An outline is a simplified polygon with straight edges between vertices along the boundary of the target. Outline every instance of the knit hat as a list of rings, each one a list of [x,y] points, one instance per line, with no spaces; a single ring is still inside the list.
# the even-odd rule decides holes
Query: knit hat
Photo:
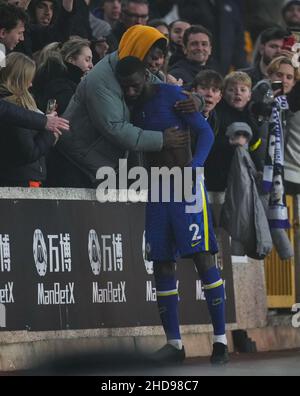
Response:
[[[120,60],[128,56],[133,56],[138,58],[143,62],[145,57],[151,48],[156,42],[160,41],[166,49],[167,47],[168,41],[165,36],[156,29],[152,27],[140,25],[135,25],[128,29],[124,34],[119,45],[119,58]]]
[[[110,35],[111,31],[111,27],[107,22],[103,20],[98,18],[91,13],[89,13],[89,21],[92,32],[93,37],[97,40],[101,39]]]
[[[300,0],[287,0],[284,4],[282,10],[282,14],[284,15],[289,7],[293,5],[299,5],[300,7]]]
[[[228,127],[226,131],[226,136],[228,137],[232,137],[239,133],[244,133],[248,135],[248,139],[249,141],[252,139],[253,135],[251,127],[246,123],[240,122],[235,122],[228,126]]]

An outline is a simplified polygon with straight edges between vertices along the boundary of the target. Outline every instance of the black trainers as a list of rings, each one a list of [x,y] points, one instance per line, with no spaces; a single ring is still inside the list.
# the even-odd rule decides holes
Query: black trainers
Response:
[[[168,364],[172,363],[179,364],[183,362],[185,358],[185,351],[184,347],[180,350],[169,344],[166,344],[166,345],[151,355],[151,360],[154,362],[164,364]]]
[[[210,360],[211,364],[216,365],[223,365],[228,363],[229,361],[228,347],[222,343],[214,343],[213,346],[213,351]]]

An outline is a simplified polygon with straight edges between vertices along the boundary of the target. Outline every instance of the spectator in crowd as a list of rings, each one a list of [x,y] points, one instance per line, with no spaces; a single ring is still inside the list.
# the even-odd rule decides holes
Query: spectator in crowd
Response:
[[[154,27],[155,28],[159,31],[168,39],[169,39],[169,28],[167,23],[162,20],[158,19],[153,19],[148,22],[148,26]]]
[[[300,149],[299,151],[300,143],[299,139],[300,135],[300,82],[298,81],[291,92],[288,96],[288,100],[290,111],[287,117],[286,135],[285,154],[285,186],[287,194],[292,195],[300,195]]]
[[[60,115],[64,112],[68,105],[70,100],[83,76],[93,67],[92,60],[92,53],[90,47],[90,43],[88,40],[77,38],[79,39],[72,39],[64,43],[60,51],[56,51],[54,54],[50,52],[49,57],[45,59],[39,67],[35,77],[33,90],[39,109],[45,112],[47,105],[48,99],[56,99],[57,106],[55,111]]]
[[[213,70],[204,70],[198,73],[192,85],[192,89],[199,94],[204,97],[205,101],[205,106],[202,113],[205,118],[209,123],[214,132],[215,136],[218,134],[219,126],[215,108],[222,98],[223,82],[223,77],[217,72]]]
[[[276,96],[281,95],[285,96],[290,94],[297,81],[299,78],[299,73],[298,68],[293,65],[292,60],[286,57],[282,56],[273,60],[268,67],[267,72],[271,82],[280,81],[282,82],[282,88],[279,89],[279,92],[274,92]]]
[[[159,48],[155,48],[157,49],[148,54],[144,62],[148,70],[155,76],[163,82],[166,82],[172,85],[182,86],[183,82],[181,79],[177,80],[176,78],[171,75],[167,73],[168,57],[167,50],[163,51]],[[158,20],[154,20],[154,23],[150,23],[149,26],[154,25],[158,26],[152,26],[162,33],[166,38],[168,35],[166,29],[166,25],[162,22]]]
[[[62,130],[69,130],[69,121],[59,117],[56,117],[55,114],[50,114],[46,116],[38,113],[21,108],[11,103],[4,101],[2,98],[0,101],[0,117],[1,125],[7,123],[11,125],[20,127],[36,129],[37,130],[43,130],[45,129],[60,134]]]
[[[130,55],[139,57],[143,62],[148,54],[157,47],[165,51],[167,46],[167,39],[154,28],[140,25],[136,25],[128,30],[122,39],[118,51],[107,56],[93,68],[79,85],[74,96],[64,114],[71,122],[73,132],[58,143],[57,148],[67,159],[71,160],[85,177],[84,185],[90,187],[95,186],[97,182],[96,175],[99,168],[105,166],[117,167],[119,159],[127,156],[129,150],[136,151],[160,151],[163,147],[181,144],[185,143],[186,136],[180,132],[168,131],[164,134],[156,131],[144,131],[130,124],[130,115],[129,110],[123,98],[123,94],[114,74],[115,67],[118,60]],[[63,183],[68,182],[70,176],[70,172],[64,176],[64,169],[59,168],[58,171]],[[74,185],[75,179],[72,187],[78,186],[79,182]],[[73,174],[77,173],[74,168]],[[190,104],[194,101],[188,100]],[[185,104],[181,105],[185,108]]]
[[[68,38],[62,40],[58,40],[63,42],[67,40],[76,36],[90,40],[93,38],[91,26],[90,18],[92,14],[90,11],[90,6],[91,0],[76,0],[76,4],[73,11],[72,16],[72,20],[71,31]],[[109,26],[109,24],[103,21],[104,24]],[[99,23],[101,21],[98,19]]]
[[[183,49],[183,39],[184,33],[187,29],[191,27],[190,23],[180,20],[175,20],[175,21],[171,23],[169,27],[170,33],[170,43],[169,47],[170,53],[169,65],[170,67],[185,57]]]
[[[292,30],[297,29],[295,30],[300,29],[300,1],[298,0],[288,0],[290,1],[286,1],[283,7],[282,11],[282,15],[285,23],[288,28]]]
[[[281,26],[283,21],[282,20],[282,13],[281,15],[282,6],[285,0],[245,0],[244,17],[247,29],[250,32],[252,40],[255,43],[262,32],[267,29],[276,26]]]
[[[213,40],[212,44],[213,48],[213,54],[212,56],[216,70],[220,72],[222,75],[226,75],[232,67],[239,69],[247,66],[243,20],[240,7],[235,0],[182,0],[177,0],[172,11],[172,21],[166,16],[166,20],[169,24],[174,20],[179,19],[183,19],[192,24],[199,24],[203,26],[212,33]]]
[[[123,0],[122,3],[122,10],[120,20],[116,24],[109,38],[108,37],[111,51],[114,51],[118,49],[118,46],[124,33],[131,27],[138,24],[143,25],[147,25],[149,18],[149,4],[148,0]]]
[[[0,186],[13,186],[38,187],[46,178],[45,156],[48,151],[55,143],[60,135],[45,131],[38,132],[30,129],[15,127],[7,123],[6,125],[1,125],[2,129],[0,136],[0,147],[1,151],[0,160]],[[35,101],[28,90],[32,84],[35,71],[35,65],[33,61],[22,53],[12,53],[7,56],[6,67],[1,69],[0,74],[0,97],[7,101],[29,110],[38,111]]]
[[[16,51],[22,52],[31,57],[36,51],[40,51],[43,47],[50,43],[55,41],[62,42],[68,40],[70,35],[73,21],[73,0],[62,0],[62,6],[59,12],[57,18],[53,22],[46,26],[47,25],[32,23],[26,24],[25,28],[24,41],[16,47]]]
[[[0,100],[0,112],[1,122],[8,122],[16,126],[32,128],[40,130],[46,129],[53,130],[57,133],[60,133],[60,129],[68,129],[68,121],[62,119],[57,117],[49,116],[48,117],[26,110],[2,100]],[[24,39],[25,22],[27,18],[25,12],[21,9],[12,4],[0,3],[0,43],[3,44],[8,52],[14,49],[15,46]]]
[[[95,8],[92,12],[94,16],[105,21],[110,24],[111,27],[113,28],[119,20],[121,15],[121,0],[102,0],[101,5],[100,7]]]
[[[30,19],[30,23],[35,24],[42,26],[48,26],[52,24],[57,17],[59,12],[59,5],[57,0],[31,0],[31,1],[28,7],[28,12]]]
[[[222,192],[226,189],[229,170],[234,153],[234,147],[230,143],[226,133],[228,126],[235,122],[243,122],[249,124],[251,128],[253,123],[249,114],[249,109],[248,105],[251,98],[252,83],[250,78],[246,73],[240,72],[234,72],[225,77],[224,84],[223,99],[217,107],[217,114],[220,128],[213,147],[205,166],[205,174],[208,191]],[[257,128],[256,124],[252,129],[254,134]],[[236,142],[237,146],[240,143]]]
[[[154,262],[154,273],[158,306],[161,319],[167,339],[167,344],[154,354],[153,358],[159,362],[170,363],[180,362],[186,357],[179,328],[178,307],[178,295],[175,264],[178,256],[192,258],[202,281],[205,295],[214,328],[213,351],[211,358],[212,364],[224,364],[228,362],[227,341],[225,331],[225,299],[223,282],[213,258],[218,249],[211,221],[211,217],[203,180],[199,179],[195,184],[200,183],[202,196],[202,209],[192,214],[187,212],[186,208],[188,204],[184,199],[179,202],[175,199],[175,189],[179,181],[176,176],[171,184],[170,193],[171,199],[169,203],[157,202],[151,202],[151,190],[146,210],[146,233],[147,257]],[[175,111],[174,106],[177,101],[185,98],[180,87],[161,84],[147,84],[145,67],[141,61],[133,57],[128,57],[121,60],[116,67],[116,75],[126,98],[133,106],[133,119],[135,124],[144,129],[161,130],[169,128],[176,125],[185,130],[189,128],[197,135],[197,141],[195,153],[192,158],[189,154],[189,147],[185,150],[164,150],[158,154],[148,153],[148,160],[151,166],[158,167],[166,166],[171,168],[178,167],[190,167],[195,170],[203,166],[213,142],[213,133],[209,125],[199,113],[180,114]],[[201,230],[196,236],[193,228]],[[160,186],[160,191],[163,183],[157,181]]]
[[[281,55],[284,44],[284,39],[290,35],[290,34],[287,30],[280,27],[274,27],[266,29],[262,32],[258,42],[258,50],[256,58],[252,67],[242,70],[245,72],[251,77],[253,85],[255,85],[261,80],[267,78],[267,68],[273,59]]]
[[[98,63],[100,60],[104,58],[109,51],[109,44],[107,40],[107,37],[102,36],[97,39],[92,40],[91,43],[92,56],[93,55],[92,61],[94,65]]]
[[[0,3],[0,43],[4,45],[7,53],[11,51],[16,47],[18,43],[24,41],[24,37],[25,25],[27,18],[26,13],[21,9],[12,4]]]
[[[91,30],[91,34],[89,35],[77,35],[77,37],[88,38],[86,37],[91,37],[91,40],[96,39],[101,39],[104,37],[108,37],[111,33],[111,29],[110,25],[106,22],[96,17],[91,13],[89,15],[89,25]]]
[[[263,191],[265,195],[266,208],[273,241],[279,255],[282,260],[290,259],[294,254],[293,249],[285,231],[290,226],[286,204],[284,182],[285,178],[284,173],[284,156],[287,132],[286,127],[286,117],[288,113],[288,103],[286,95],[290,93],[296,82],[299,78],[299,72],[290,59],[284,56],[273,59],[267,70],[271,82],[275,82],[282,81],[281,87],[274,89],[275,98],[273,104],[270,119],[268,139],[263,178]],[[289,151],[290,155],[293,152]]]
[[[75,91],[83,76],[93,67],[92,61],[92,54],[88,40],[79,38],[67,41],[62,47],[60,51],[55,54],[50,53],[49,58],[44,61],[39,68],[34,83],[34,92],[40,109],[46,110],[47,104],[50,99],[55,99],[57,105],[56,110],[60,115],[65,111]],[[52,148],[47,155],[47,167],[48,171],[47,182],[47,187],[52,187],[56,186],[57,174],[59,166],[64,167],[64,172],[68,170],[68,163],[58,151]],[[70,174],[70,181],[72,180]]]
[[[165,82],[167,77],[164,71],[167,53],[167,47],[164,52],[164,50],[158,47],[154,50],[156,51],[151,51],[146,57],[144,61],[145,64],[147,68],[150,72],[161,80]]]
[[[28,6],[29,5],[31,0],[2,0],[2,1],[7,3],[10,4],[17,6],[25,10],[27,10]]]
[[[61,51],[62,56],[64,61],[68,64],[70,64],[80,69],[84,76],[91,70],[93,66],[92,59],[92,53],[90,47],[90,42],[83,39],[79,38],[70,40],[63,44]]]
[[[45,63],[45,62],[51,55],[56,56],[56,54],[60,51],[62,44],[58,42],[52,42],[44,47],[41,51],[38,51],[34,54],[33,59],[35,62],[38,70],[41,64]]]
[[[93,63],[95,64],[105,56],[109,49],[108,37],[111,33],[112,29],[111,25],[106,21],[102,19],[100,19],[91,12],[89,14],[89,22],[92,36],[91,41],[91,47],[93,54]]]
[[[194,25],[187,29],[184,34],[183,41],[183,47],[185,58],[179,61],[169,69],[169,73],[177,79],[182,79],[184,84],[191,84],[198,73],[205,68],[207,68],[207,63],[212,52],[212,37],[210,32],[205,28],[199,25]]]
[[[82,38],[85,38],[91,41],[95,39],[102,39],[103,35],[105,37],[111,33],[112,28],[109,22],[96,16],[91,10],[92,4],[92,0],[76,0],[76,5],[72,21],[71,33],[70,38],[74,38],[74,36],[78,36]]]
[[[284,110],[281,111],[281,124],[284,129],[283,133],[285,140],[282,144],[281,149],[285,151],[285,160],[284,179],[282,175],[282,181],[285,179],[289,191],[298,193],[297,190],[297,184],[295,181],[299,175],[299,171],[297,167],[299,158],[299,147],[297,146],[298,138],[298,132],[299,128],[297,127],[298,113],[287,112],[287,105]],[[268,70],[269,77],[272,82],[277,81],[282,81],[282,89],[276,92],[277,96],[285,98],[291,93],[299,77],[299,72],[297,68],[295,68],[291,60],[285,57],[280,57],[273,60],[273,62],[269,65]]]

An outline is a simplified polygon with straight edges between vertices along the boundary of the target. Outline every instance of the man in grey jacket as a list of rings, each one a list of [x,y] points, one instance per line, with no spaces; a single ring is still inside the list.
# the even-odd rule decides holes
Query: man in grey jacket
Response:
[[[123,93],[115,75],[115,68],[118,60],[130,55],[135,56],[144,61],[152,48],[164,51],[167,46],[167,40],[160,32],[153,28],[146,26],[136,25],[129,29],[122,38],[118,51],[107,56],[93,68],[79,85],[64,114],[66,118],[70,120],[71,128],[71,133],[64,135],[57,145],[59,152],[85,174],[91,182],[86,187],[94,187],[97,182],[96,175],[99,168],[103,166],[108,166],[117,169],[120,158],[127,158],[130,151],[144,152],[159,151],[164,147],[181,147],[187,144],[187,135],[183,132],[173,128],[164,131],[145,131],[130,124],[130,112],[125,102]],[[60,167],[60,172],[64,172],[64,167]],[[183,110],[187,104],[183,103]],[[149,76],[152,81],[154,76]]]

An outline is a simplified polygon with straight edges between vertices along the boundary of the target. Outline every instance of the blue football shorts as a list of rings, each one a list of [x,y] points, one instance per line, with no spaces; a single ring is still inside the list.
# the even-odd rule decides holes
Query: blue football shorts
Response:
[[[197,203],[187,203],[186,201],[176,202],[172,198],[170,202],[150,202],[149,198],[146,207],[146,249],[147,259],[151,261],[176,261],[177,257],[187,258],[193,256],[195,253],[208,252],[215,255],[218,251],[217,242],[212,223],[212,216],[203,179],[199,184],[199,191]],[[187,213],[187,208],[193,206],[193,213]]]

